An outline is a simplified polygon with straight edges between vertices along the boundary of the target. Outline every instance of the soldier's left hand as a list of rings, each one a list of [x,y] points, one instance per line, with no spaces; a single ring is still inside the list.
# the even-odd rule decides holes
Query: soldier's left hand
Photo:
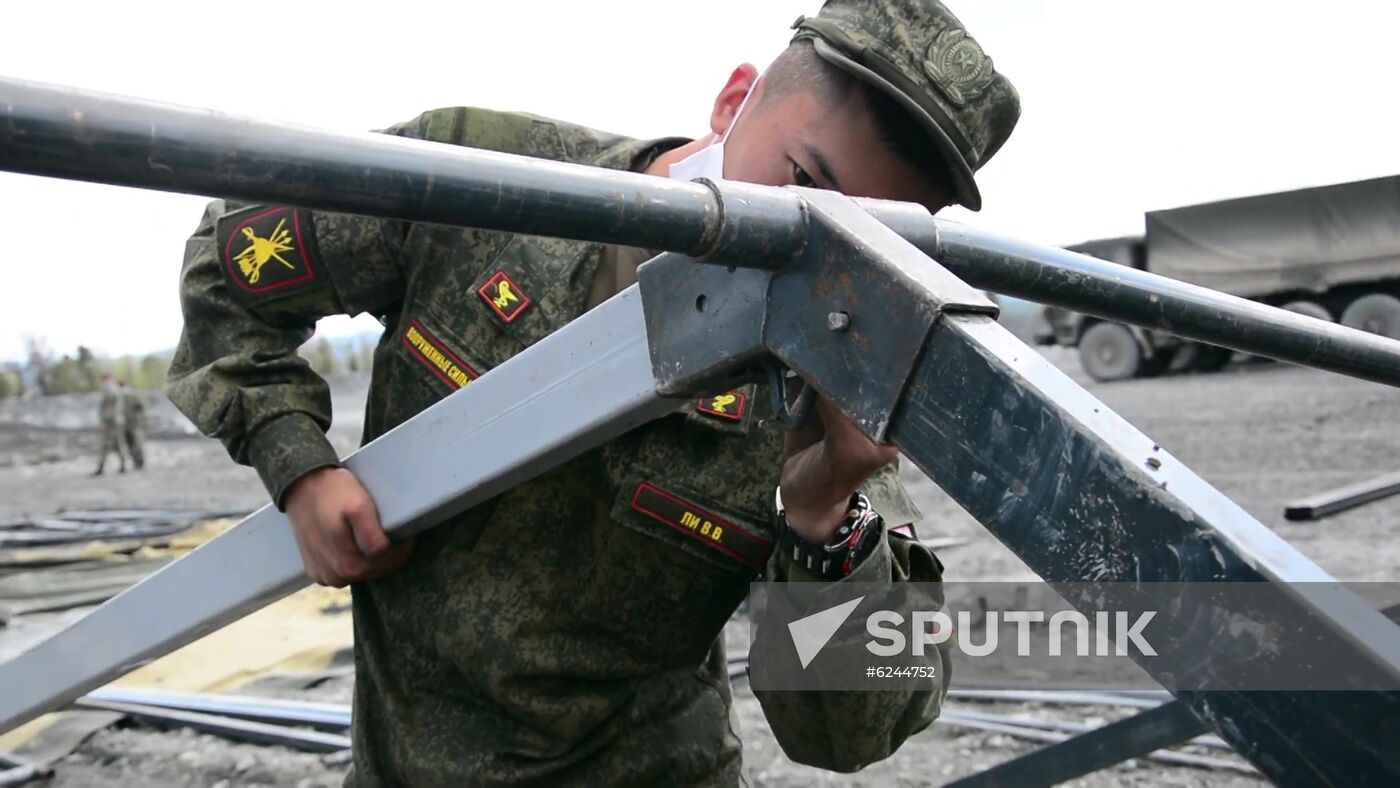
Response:
[[[818,396],[815,403],[816,417],[804,429],[791,434],[787,438],[787,455],[781,479],[781,493],[789,527],[806,541],[816,544],[827,542],[844,519],[850,497],[876,472],[896,458],[899,449],[891,445],[877,443],[863,433],[833,405]]]

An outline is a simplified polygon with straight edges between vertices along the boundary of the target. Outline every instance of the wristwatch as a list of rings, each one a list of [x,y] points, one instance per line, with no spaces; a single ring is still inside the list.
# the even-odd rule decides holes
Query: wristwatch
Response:
[[[779,490],[775,495],[779,525],[779,549],[785,551],[798,566],[824,580],[838,580],[848,575],[852,568],[872,552],[879,541],[884,522],[867,497],[859,491],[852,494],[844,520],[826,543],[818,545],[806,541],[789,526]]]

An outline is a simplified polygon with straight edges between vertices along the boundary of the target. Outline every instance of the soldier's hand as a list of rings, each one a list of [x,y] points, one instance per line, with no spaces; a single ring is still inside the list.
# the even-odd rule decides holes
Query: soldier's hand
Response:
[[[410,558],[412,543],[392,544],[382,528],[376,507],[368,492],[351,472],[343,468],[327,467],[309,472],[293,482],[285,497],[285,506],[307,575],[315,583],[339,588],[354,582],[376,578],[399,569]]]
[[[787,455],[781,479],[782,498],[789,526],[806,541],[816,544],[827,542],[844,519],[850,496],[881,468],[893,461],[899,452],[896,447],[875,442],[863,433],[834,406],[819,397],[815,404],[818,426],[815,419],[804,429],[790,435],[787,440]]]

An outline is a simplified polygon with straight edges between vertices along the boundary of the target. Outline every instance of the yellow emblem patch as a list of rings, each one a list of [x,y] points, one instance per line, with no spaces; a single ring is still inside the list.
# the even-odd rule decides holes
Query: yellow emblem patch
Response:
[[[511,322],[522,313],[531,302],[530,298],[503,270],[499,270],[478,290],[479,294],[492,309],[506,322]]]
[[[235,282],[245,290],[261,293],[312,279],[313,274],[303,243],[299,211],[288,207],[279,207],[252,216],[238,224],[228,236],[224,248],[224,259]]]
[[[741,391],[736,390],[715,396],[700,398],[696,404],[696,411],[712,417],[732,421],[742,421],[747,404],[747,396]]]

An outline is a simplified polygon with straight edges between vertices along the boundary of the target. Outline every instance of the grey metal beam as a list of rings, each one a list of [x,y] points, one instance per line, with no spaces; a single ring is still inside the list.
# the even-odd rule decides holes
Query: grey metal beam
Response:
[[[325,730],[344,730],[351,724],[351,709],[346,705],[227,694],[181,692],[156,689],[112,686],[96,690],[84,696],[79,702],[103,702],[165,708],[281,725],[303,725]]]
[[[152,706],[91,700],[81,700],[74,705],[81,708],[119,713],[162,727],[185,727],[237,741],[282,746],[309,752],[333,753],[351,748],[351,740],[346,736],[195,712]]]
[[[1000,721],[953,712],[945,715],[949,723],[1047,742],[1050,746],[986,769],[948,784],[949,788],[1020,788],[1054,785],[1133,758],[1145,758],[1165,763],[1215,769],[1248,770],[1243,764],[1218,758],[1166,751],[1162,748],[1178,745],[1190,737],[1182,732],[1205,727],[1184,704],[1173,702],[1126,720],[1108,724],[1092,732],[1071,737],[1063,733],[1039,729],[1011,719]],[[1128,736],[1121,729],[1130,721],[1137,721]],[[1152,718],[1152,726],[1142,724],[1145,718]]]
[[[276,202],[390,218],[536,234],[681,252],[719,263],[777,268],[800,255],[805,238],[800,199],[786,191],[726,183],[731,200],[697,184],[378,135],[328,132],[149,101],[11,79],[0,79],[0,170],[160,190]],[[934,219],[916,207],[869,199],[861,204],[971,285],[1259,355],[1400,386],[1400,343],[1071,252],[1008,239],[955,222]]]
[[[1150,709],[1172,700],[1171,694],[1163,691],[1163,698],[1148,698],[1108,692],[1040,690],[973,689],[951,687],[948,694],[950,698],[962,700],[992,701],[1056,705],[1084,705]]]
[[[26,764],[0,770],[0,786],[22,785],[43,776],[45,772],[33,765]]]
[[[1168,693],[1149,693],[979,692],[953,689],[949,697],[1042,702],[1092,702],[1120,705],[1145,705],[1149,710],[1106,726],[1092,727],[1085,724],[1060,721],[1020,721],[1025,726],[1079,734],[1051,746],[1026,754],[954,783],[959,786],[1035,784],[1064,781],[1146,754],[1154,749],[1186,743],[1213,748],[1229,747],[1219,737],[1198,735],[1208,727],[1179,700],[1162,701],[1155,699]],[[1384,608],[1381,613],[1393,621],[1400,615],[1400,605]],[[989,723],[1005,721],[988,718]]]
[[[1400,472],[1386,475],[1309,496],[1285,505],[1285,518],[1289,520],[1315,520],[1400,493]]]
[[[1280,643],[1282,663],[1304,665],[1320,658],[1346,665],[1370,665],[1388,678],[1400,671],[1400,631],[1275,535],[1072,382],[1058,370],[985,318],[951,317],[939,324],[889,434],[911,460],[1045,579],[1054,582],[1212,582],[1224,580],[1269,582],[1302,631],[1297,641]],[[1224,738],[1277,782],[1301,785],[1344,785],[1388,782],[1400,776],[1400,756],[1379,732],[1399,705],[1395,692],[1317,693],[1299,692],[1177,693],[1198,715],[1210,721]],[[1258,666],[1224,653],[1222,640],[1211,667],[1246,674]],[[1394,678],[1379,679],[1393,689]]]
[[[910,210],[902,206],[878,215],[923,251],[946,265],[951,272],[985,289],[1144,328],[1164,331],[1178,336],[1263,357],[1330,370],[1381,383],[1392,381],[1395,367],[1382,336],[1366,342],[1346,327],[1074,252],[1021,241],[958,222],[938,220],[934,231],[925,223],[895,217]]]
[[[988,317],[963,312],[976,304],[944,292],[938,266],[846,197],[804,190],[810,227],[804,258],[779,272],[707,270],[670,257],[654,260],[639,271],[658,385],[662,390],[742,367],[758,342],[874,437],[885,437],[1063,595],[1071,583],[1091,583],[1097,595],[1110,584],[1254,582],[1270,592],[1268,622],[1285,628],[1261,656],[1252,638],[1233,639],[1211,625],[1190,632],[1192,639],[1169,643],[1173,656],[1141,663],[1237,749],[1276,780],[1339,785],[1400,779],[1400,757],[1379,732],[1400,703],[1400,630]],[[1187,665],[1211,688],[1266,685],[1281,668],[1301,669],[1324,657],[1344,687],[1367,691],[1331,693],[1323,702],[1309,692],[1203,692],[1182,690],[1180,667]],[[1097,599],[1065,598],[1092,617]],[[847,314],[839,333],[827,329],[831,313]],[[687,307],[701,302],[725,305],[709,311]],[[1200,648],[1212,654],[1202,667]]]
[[[639,298],[634,288],[616,297],[572,324],[569,331],[553,335],[345,459],[373,496],[387,531],[397,537],[411,535],[507,490],[588,449],[675,409],[677,402],[656,396]],[[285,515],[267,506],[216,539],[154,573],[66,629],[0,666],[0,732],[67,704],[139,666],[223,626],[308,584]],[[475,449],[483,444],[495,447],[489,454]]]
[[[1161,747],[1189,744],[1209,749],[1232,751],[1231,747],[1219,737],[1206,733],[1210,728],[1190,714],[1188,708],[1179,701],[1173,699],[1113,723],[1132,723],[1123,727],[1131,736],[1142,736],[1144,728],[1158,727],[1167,728],[1160,723],[1163,718],[1174,719],[1180,723],[1179,738],[1169,740],[1164,732]],[[1105,731],[1106,725],[1046,717],[1027,717],[1023,715],[986,714],[960,708],[955,710],[962,717],[998,722],[1013,721],[1023,726],[1069,734],[1098,734]],[[1110,751],[1118,747],[1110,736],[1103,741]],[[1140,755],[1130,753],[1122,756],[1119,761]],[[1095,767],[1084,772],[1093,771],[1103,767]],[[1077,736],[1067,741],[1074,741]]]

